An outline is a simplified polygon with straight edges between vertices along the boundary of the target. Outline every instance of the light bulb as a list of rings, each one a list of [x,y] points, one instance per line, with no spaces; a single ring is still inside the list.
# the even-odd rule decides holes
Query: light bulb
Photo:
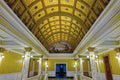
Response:
[[[25,58],[25,56],[22,56],[22,58]]]
[[[31,57],[32,58],[33,58],[32,54]]]
[[[4,58],[4,56],[1,57]]]
[[[97,54],[95,57],[98,58]]]
[[[89,58],[89,56],[86,57]]]

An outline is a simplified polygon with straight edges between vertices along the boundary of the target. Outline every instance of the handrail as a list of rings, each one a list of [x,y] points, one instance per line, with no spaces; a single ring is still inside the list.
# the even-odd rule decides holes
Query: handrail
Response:
[[[74,80],[78,80],[77,74],[74,75]]]
[[[45,74],[44,79],[44,80],[48,80],[48,74]]]
[[[87,76],[82,75],[78,75],[78,80],[82,80],[80,79],[85,80],[93,80],[93,79]]]
[[[39,76],[37,76],[39,75],[28,78],[26,79],[29,80],[38,79]]]
[[[40,75],[34,76],[27,79],[28,80],[46,80],[44,79],[45,77],[43,76],[46,76],[42,74]]]

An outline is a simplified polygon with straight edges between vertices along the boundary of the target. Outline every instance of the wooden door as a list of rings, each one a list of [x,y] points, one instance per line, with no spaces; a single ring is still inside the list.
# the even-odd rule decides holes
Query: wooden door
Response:
[[[105,68],[106,72],[106,80],[113,80],[112,73],[111,74],[111,69],[110,65],[109,58],[108,56],[105,56],[104,59]]]

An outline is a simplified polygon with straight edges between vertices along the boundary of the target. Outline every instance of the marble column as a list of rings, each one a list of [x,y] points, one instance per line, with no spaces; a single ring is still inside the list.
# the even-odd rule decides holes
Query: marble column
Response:
[[[45,62],[45,78],[43,79],[48,80],[48,72],[47,74],[48,66],[48,59],[46,59]]]
[[[34,72],[35,60],[33,60],[32,68],[32,72],[31,76],[34,76]],[[30,73],[31,73],[31,72],[30,71]]]
[[[4,57],[4,53],[5,49],[1,47],[0,48],[0,65],[1,63],[1,62]]]
[[[100,73],[99,61],[97,58],[96,62],[97,66],[98,76],[99,80],[103,80],[100,78],[102,77]]]
[[[42,73],[42,61],[43,55],[40,56],[38,62],[39,60],[38,71],[38,75],[40,76]]]
[[[96,48],[92,47],[89,47],[88,49],[89,53],[90,57],[89,55],[90,59],[90,63],[91,67],[92,78],[93,80],[97,80],[97,70],[95,58],[94,49]]]
[[[115,49],[116,51],[116,59],[118,59],[118,63],[120,68],[120,47]]]
[[[90,67],[91,69],[90,64],[90,60],[88,58],[88,75],[91,76],[91,70]]]
[[[78,80],[77,77],[77,59],[73,59],[75,60],[74,66],[75,70],[74,80]]]
[[[29,68],[30,56],[30,55],[32,48],[28,47],[25,48],[25,53],[23,61],[22,74],[22,80],[27,80]]]
[[[80,80],[82,80],[83,72],[83,61],[82,56],[79,55],[78,58],[79,56],[80,66]]]
[[[75,72],[77,75],[77,59],[75,59],[75,65],[74,63],[75,68]]]

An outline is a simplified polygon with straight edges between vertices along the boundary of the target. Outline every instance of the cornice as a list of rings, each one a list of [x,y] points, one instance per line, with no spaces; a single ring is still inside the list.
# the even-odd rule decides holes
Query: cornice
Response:
[[[88,47],[95,47],[99,44],[100,44],[105,41],[107,37],[108,37],[113,33],[115,33],[115,30],[119,30],[120,32],[120,27],[118,27],[118,26],[120,22],[119,18],[116,18],[115,20],[116,15],[118,15],[120,10],[119,6],[120,7],[119,3],[120,5],[120,1],[118,0],[111,0],[107,7],[105,9],[102,13],[98,18],[94,24],[93,24],[91,28],[79,44],[77,48],[75,50],[73,54],[75,56],[80,53],[82,54]]]
[[[25,47],[29,46],[33,48],[36,52],[41,54],[48,55],[48,53],[46,49],[42,45],[36,38],[27,28],[23,23],[15,14],[8,6],[3,0],[0,1],[1,3],[1,5],[0,6],[3,6],[1,7],[0,8],[1,12],[0,14],[1,18],[0,16],[2,23],[0,25],[1,29],[5,30],[8,34],[12,35],[12,37],[14,37],[17,41],[18,39],[19,43],[22,43],[28,46]]]

